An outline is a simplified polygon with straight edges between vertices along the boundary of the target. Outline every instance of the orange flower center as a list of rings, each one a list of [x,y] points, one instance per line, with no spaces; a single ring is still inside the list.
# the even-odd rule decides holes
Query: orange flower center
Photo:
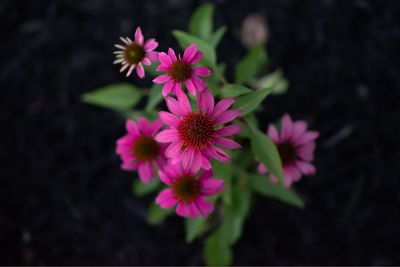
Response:
[[[139,45],[135,43],[131,43],[125,47],[124,53],[124,57],[125,61],[131,65],[136,64],[137,64],[143,60],[145,56],[145,51],[142,46]]]
[[[287,141],[280,143],[277,144],[277,148],[281,157],[282,165],[287,165],[293,162],[297,157],[296,149],[294,145],[291,143]]]
[[[188,176],[185,176],[178,178],[172,186],[172,188],[174,195],[182,201],[186,203],[192,202],[193,201],[198,197],[201,190],[200,183],[195,177]]]
[[[153,160],[159,155],[160,149],[159,145],[154,139],[154,138],[146,136],[141,136],[134,142],[133,147],[133,152],[137,160],[142,161],[149,161]]]
[[[178,130],[180,137],[183,141],[184,147],[199,148],[203,148],[210,144],[210,140],[213,136],[215,132],[214,123],[210,116],[207,114],[199,112],[191,112],[184,116],[178,126]]]
[[[183,82],[192,77],[192,66],[184,61],[180,59],[178,59],[174,62],[173,62],[171,67],[168,71],[168,75],[172,77],[172,79],[176,82]]]

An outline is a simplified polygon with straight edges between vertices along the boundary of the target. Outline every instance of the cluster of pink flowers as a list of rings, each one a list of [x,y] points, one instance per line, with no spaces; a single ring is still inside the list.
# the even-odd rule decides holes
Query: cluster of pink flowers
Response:
[[[121,50],[116,52],[116,63],[122,63],[121,72],[128,69],[128,77],[136,67],[137,75],[141,78],[145,77],[143,65],[149,65],[153,62],[160,62],[156,70],[163,73],[152,81],[158,84],[164,84],[162,91],[167,106],[170,112],[160,111],[158,119],[151,123],[143,117],[137,121],[127,120],[126,125],[127,133],[117,141],[117,154],[121,157],[122,163],[121,168],[128,171],[137,170],[141,181],[146,184],[152,179],[156,179],[156,169],[160,179],[168,188],[160,192],[156,199],[156,203],[162,208],[171,208],[176,206],[176,214],[185,217],[206,217],[215,209],[213,204],[205,198],[220,193],[225,187],[222,178],[213,178],[211,159],[226,163],[230,161],[230,155],[223,149],[236,149],[242,147],[229,137],[241,132],[240,126],[233,124],[227,125],[240,115],[240,110],[230,109],[235,100],[231,98],[223,99],[216,103],[203,78],[211,75],[211,70],[205,67],[195,66],[203,57],[203,53],[199,51],[196,45],[192,44],[187,47],[182,56],[175,53],[173,49],[169,48],[168,53],[154,51],[159,44],[153,39],[145,41],[139,26],[135,34],[135,42],[128,38],[121,38],[125,45],[115,45]],[[289,117],[285,116],[282,123],[283,127],[280,137],[275,126],[270,126],[268,134],[277,144],[285,165],[285,178],[288,184],[299,179],[302,174],[312,174],[316,170],[310,163],[315,145],[314,141],[318,134],[312,132],[306,132],[306,125],[303,121],[293,123]],[[193,109],[187,95],[183,89],[183,85],[196,99],[197,108]],[[264,165],[259,165],[259,171],[263,173],[268,172]],[[271,179],[277,179],[270,175]]]

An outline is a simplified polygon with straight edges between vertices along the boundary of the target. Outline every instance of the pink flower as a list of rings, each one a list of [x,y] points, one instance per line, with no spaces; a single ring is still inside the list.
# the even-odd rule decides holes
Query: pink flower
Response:
[[[227,110],[235,101],[234,99],[223,99],[214,106],[214,99],[212,95],[207,89],[197,95],[197,104],[199,111],[192,111],[188,98],[184,93],[178,94],[177,99],[170,97],[166,97],[167,108],[173,113],[163,112],[159,112],[159,117],[165,124],[170,125],[168,129],[162,131],[155,137],[158,142],[165,143],[170,143],[165,153],[166,157],[171,159],[172,165],[181,162],[184,169],[191,168],[195,171],[199,170],[201,167],[206,170],[211,169],[210,159],[213,158],[219,161],[226,162],[230,160],[229,155],[216,145],[231,149],[235,149],[241,147],[238,143],[222,136],[230,136],[239,132],[241,128],[237,125],[232,125],[224,127],[224,124],[233,120],[240,114],[240,110]]]
[[[213,174],[212,171],[203,171],[198,178],[197,174],[191,170],[186,170],[179,164],[174,165],[170,164],[164,167],[164,169],[158,172],[160,178],[169,188],[160,192],[156,199],[156,203],[162,208],[166,209],[171,208],[177,205],[176,210],[177,214],[183,217],[188,217],[192,218],[201,216],[202,217],[207,217],[214,209],[214,205],[210,202],[205,201],[205,197],[217,194],[224,189],[224,185],[223,180],[212,178]]]
[[[140,27],[137,27],[135,34],[135,40],[134,42],[128,37],[125,38],[121,37],[120,38],[124,44],[122,45],[117,44],[114,46],[120,50],[114,52],[116,55],[116,59],[113,64],[122,64],[120,71],[121,72],[128,69],[126,77],[128,77],[136,67],[137,75],[142,79],[145,75],[143,65],[151,65],[151,61],[158,61],[158,53],[152,50],[158,47],[158,43],[153,39],[149,39],[145,41]]]
[[[121,168],[129,171],[138,169],[141,181],[146,184],[151,179],[155,177],[154,170],[154,166],[162,167],[165,161],[164,157],[165,145],[160,144],[154,139],[154,135],[158,133],[162,123],[159,119],[151,123],[146,118],[141,118],[136,122],[131,120],[127,120],[126,125],[127,134],[119,139],[117,141],[116,153],[121,157],[122,161]]]
[[[276,128],[273,124],[270,124],[267,133],[277,146],[282,162],[284,173],[284,183],[286,187],[290,187],[293,182],[299,181],[302,175],[313,175],[316,171],[315,167],[310,163],[314,157],[314,152],[316,145],[315,140],[319,135],[319,133],[314,131],[307,131],[307,123],[303,121],[297,121],[293,122],[290,116],[287,114],[283,116],[281,123],[281,130],[279,134]],[[258,169],[259,173],[263,174],[268,171],[265,165],[259,164]],[[270,178],[272,182],[276,182],[277,178],[271,174]]]
[[[198,92],[203,90],[205,86],[204,81],[198,77],[207,77],[211,75],[211,70],[205,67],[193,67],[193,65],[199,62],[203,56],[203,53],[198,51],[197,46],[192,44],[184,50],[183,60],[178,53],[178,58],[173,50],[169,47],[168,54],[161,52],[159,55],[159,59],[161,63],[156,70],[166,72],[166,74],[161,75],[154,79],[153,82],[159,84],[165,84],[162,91],[164,97],[168,95],[171,90],[176,95],[182,91],[181,85],[185,83],[188,90],[192,95],[196,95],[196,88]]]

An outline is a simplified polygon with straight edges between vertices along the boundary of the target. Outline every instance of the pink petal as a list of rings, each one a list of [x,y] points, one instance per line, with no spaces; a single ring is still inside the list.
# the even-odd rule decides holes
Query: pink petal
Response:
[[[141,46],[143,45],[144,38],[140,27],[137,27],[135,34],[135,42]]]
[[[148,136],[152,134],[151,131],[150,125],[149,121],[145,118],[144,119],[143,117],[138,120],[138,126],[142,134]]]
[[[166,99],[165,97],[166,103],[168,108],[171,112],[179,117],[181,117],[185,115],[186,114],[185,110],[181,107],[180,101],[179,103],[176,99],[167,96]]]
[[[296,161],[295,162],[296,166],[298,167],[303,174],[308,175],[313,175],[317,172],[316,171],[315,167],[311,164],[307,162],[298,160]]]
[[[184,61],[189,63],[193,58],[196,54],[198,50],[197,46],[195,44],[191,44],[185,49],[184,53],[183,58]]]
[[[161,75],[159,76],[154,79],[153,80],[154,83],[158,84],[162,84],[167,82],[170,81],[171,77],[168,75]]]
[[[172,89],[174,85],[174,82],[172,81],[168,81],[164,86],[162,90],[162,93],[164,97],[166,97]]]
[[[215,123],[219,124],[223,124],[229,122],[233,120],[240,115],[240,111],[238,110],[227,110],[218,116],[219,117],[214,118]]]
[[[294,139],[296,139],[300,137],[300,136],[304,134],[307,128],[307,123],[304,121],[297,121],[293,123],[293,133],[292,135]]]
[[[203,171],[199,178],[200,182],[202,180],[206,180],[211,178],[214,174],[212,170],[208,171]]]
[[[207,90],[205,90],[199,94],[197,98],[197,104],[199,108],[200,111],[209,114],[213,111],[214,107],[214,98],[212,94]]]
[[[151,60],[149,58],[145,57],[144,59],[143,57],[142,63],[147,66],[150,66],[151,64]]]
[[[210,159],[208,159],[202,155],[201,163],[201,167],[205,170],[211,170],[212,168],[212,166],[209,160]]]
[[[301,177],[302,175],[300,171],[296,166],[292,164],[292,165],[287,166],[286,171],[289,172],[290,172],[292,179],[293,182],[298,181]]]
[[[267,135],[276,143],[278,143],[280,139],[279,136],[279,134],[276,128],[273,124],[270,124],[268,128],[268,132]]]
[[[164,143],[167,143],[175,141],[178,137],[179,139],[179,134],[177,130],[174,128],[170,129],[164,130],[157,134],[155,138],[156,141]]]
[[[188,209],[190,219],[191,218],[195,218],[201,215],[201,213],[198,208],[196,204],[194,203],[196,202],[190,202],[192,203],[188,203],[187,207]]]
[[[202,180],[201,181],[201,189],[203,194],[207,196],[214,195],[220,193],[224,188],[224,181],[220,179],[210,178],[212,179]]]
[[[127,120],[125,125],[126,129],[128,132],[129,133],[133,135],[139,135],[140,133],[139,134],[139,129],[137,123],[131,120]]]
[[[211,203],[204,200],[205,199],[201,197],[196,200],[195,201],[197,207],[200,212],[201,212],[202,216],[202,217],[206,217],[211,213],[212,213],[214,209],[214,205]]]
[[[231,149],[236,149],[241,147],[242,146],[238,143],[230,139],[216,136],[216,137],[213,138],[213,141],[217,144],[223,147],[225,147]]]
[[[182,163],[182,167],[185,169],[189,169],[195,171],[193,172],[197,172],[200,168],[201,166],[201,162],[202,158],[200,153],[198,150],[191,148],[186,148],[182,153],[181,157]]]
[[[128,171],[132,171],[137,169],[138,167],[138,162],[125,162],[121,164],[121,169]]]
[[[298,148],[297,151],[299,157],[306,161],[312,161],[314,158],[314,151],[316,146],[315,142],[310,142]]]
[[[186,62],[193,65],[196,64],[201,60],[203,56],[203,52],[200,52],[200,51],[196,53],[192,59],[188,62]]]
[[[221,149],[217,147],[213,146],[209,146],[206,151],[208,155],[217,160],[223,162],[227,162],[230,160],[230,156],[225,152]]]
[[[307,143],[311,142],[318,138],[319,134],[318,132],[314,131],[308,131],[300,137],[296,142],[299,145],[303,145]]]
[[[181,151],[182,145],[183,145],[181,141],[176,141],[178,142],[172,142],[168,147],[165,152],[166,157],[171,159],[178,158],[178,160],[181,155]]]
[[[176,197],[175,198],[171,189],[166,189],[162,191],[161,191],[157,197],[155,201],[160,207],[165,209],[167,208],[171,208],[177,204],[178,200]]]
[[[176,212],[179,216],[185,217],[189,217],[189,210],[186,204],[185,204],[181,202],[177,205]]]
[[[137,74],[140,78],[144,78],[145,74],[143,66],[140,62],[136,67],[136,70]]]
[[[181,87],[181,83],[174,83],[174,86],[172,90],[175,95],[177,96],[181,94],[183,94],[182,88]]]
[[[170,57],[172,61],[176,61],[177,59],[176,55],[173,49],[171,48],[168,49],[168,54]]]
[[[187,88],[191,95],[195,95],[196,91],[196,89],[192,81],[190,80],[192,79],[187,79],[185,82]]]
[[[155,176],[153,166],[151,162],[147,162],[143,163],[139,163],[139,177],[144,184],[147,184],[150,180],[152,178]]]
[[[159,170],[158,173],[159,176],[161,181],[167,185],[171,186],[173,183],[172,179],[164,172],[161,170]]]
[[[199,78],[195,76],[192,76],[191,80],[193,83],[195,87],[198,91],[203,91],[203,90],[205,86],[204,81]]]
[[[155,61],[159,61],[159,52],[153,51],[148,52],[146,53],[146,57],[151,61],[153,62]]]
[[[168,112],[162,111],[161,110],[158,114],[160,119],[166,124],[170,126],[178,127],[180,120],[174,115]]]
[[[236,100],[232,98],[228,98],[220,101],[216,104],[212,114],[213,117],[219,116],[219,115],[230,107],[235,101]]]
[[[170,66],[164,64],[160,64],[156,69],[156,71],[165,71],[167,72],[170,68]]]
[[[158,119],[154,121],[150,124],[150,134],[153,135],[163,126],[163,124],[162,120]]]
[[[211,75],[211,70],[209,68],[203,67],[197,67],[193,69],[193,73],[198,76],[203,77],[207,77]]]
[[[267,173],[267,169],[265,165],[261,163],[259,164],[257,169],[258,173],[262,174],[266,174]]]
[[[293,126],[293,123],[289,115],[287,114],[285,114],[282,119],[281,128],[281,141],[284,141],[289,139],[290,138],[291,138]]]
[[[238,125],[230,125],[216,131],[216,134],[224,136],[230,136],[239,133],[241,131],[241,127]]]
[[[177,97],[182,110],[186,113],[184,114],[186,114],[192,111],[190,103],[188,97],[183,93],[179,94],[177,94]]]
[[[147,52],[149,52],[153,50],[158,47],[158,42],[154,41],[156,40],[152,38],[153,39],[148,39],[144,44],[144,50]]]
[[[172,62],[171,58],[170,57],[170,56],[163,52],[160,52],[159,55],[159,59],[162,64],[169,66],[171,66]]]

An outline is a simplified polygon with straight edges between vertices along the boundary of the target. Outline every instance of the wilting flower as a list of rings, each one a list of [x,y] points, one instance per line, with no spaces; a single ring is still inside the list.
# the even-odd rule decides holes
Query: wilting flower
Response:
[[[168,164],[163,169],[158,172],[160,178],[169,188],[160,192],[156,199],[156,203],[162,208],[171,208],[177,205],[176,210],[177,214],[183,217],[207,217],[214,209],[214,205],[210,202],[205,201],[205,197],[217,194],[223,190],[224,186],[223,180],[219,179],[211,178],[213,175],[212,171],[204,171],[199,175],[191,170],[182,168],[181,164],[171,165],[173,164]]]
[[[116,153],[121,157],[122,161],[121,168],[129,171],[138,169],[140,178],[143,183],[148,183],[149,180],[155,177],[154,168],[163,166],[165,160],[164,157],[165,145],[159,143],[154,139],[155,133],[156,135],[163,124],[159,119],[151,123],[146,118],[141,118],[136,122],[131,120],[127,120],[126,125],[127,134],[119,139],[117,143]]]
[[[128,70],[126,76],[128,77],[132,72],[136,68],[137,75],[142,79],[145,75],[143,65],[151,65],[151,61],[158,61],[158,53],[153,51],[159,44],[153,39],[149,39],[145,41],[140,27],[137,27],[135,34],[135,41],[133,41],[128,37],[120,37],[120,38],[124,44],[122,45],[116,44],[115,47],[121,50],[115,51],[116,57],[114,64],[122,64],[120,71],[121,72],[127,69]]]
[[[165,84],[161,93],[166,97],[170,91],[177,95],[182,91],[181,85],[185,83],[188,90],[192,95],[196,95],[196,88],[198,92],[203,90],[205,86],[204,81],[200,77],[207,77],[211,75],[211,70],[205,67],[193,67],[193,65],[199,62],[203,56],[203,53],[198,51],[197,45],[191,44],[184,52],[183,58],[182,59],[179,53],[177,57],[176,54],[170,47],[167,54],[162,51],[159,55],[160,64],[157,69],[157,71],[167,72],[165,74],[161,75],[154,79],[153,82],[159,84]]]
[[[319,133],[314,131],[307,131],[307,123],[304,121],[297,121],[293,122],[290,116],[287,114],[283,116],[281,124],[281,130],[279,134],[274,125],[270,123],[267,134],[273,140],[277,147],[281,158],[284,172],[284,183],[287,188],[294,182],[299,181],[302,175],[310,175],[315,174],[316,170],[314,166],[310,163],[314,157],[314,152],[316,145],[315,140],[319,135]],[[263,174],[268,171],[265,165],[259,163],[258,171]],[[270,174],[270,178],[272,182],[276,182],[277,178],[274,175]]]
[[[206,170],[211,169],[210,159],[213,158],[219,161],[226,162],[230,160],[229,155],[216,145],[231,149],[235,149],[241,147],[238,143],[222,136],[230,136],[239,132],[241,128],[237,125],[224,126],[224,124],[233,120],[240,114],[240,110],[227,110],[235,101],[234,99],[223,99],[214,106],[214,99],[212,95],[207,89],[197,95],[197,104],[199,111],[192,111],[188,98],[184,93],[177,95],[177,99],[170,97],[166,97],[167,108],[173,113],[163,112],[159,112],[159,117],[165,124],[170,125],[168,129],[162,131],[156,136],[156,140],[162,143],[170,143],[165,153],[166,157],[171,159],[173,164],[181,162],[184,169],[191,168],[195,171],[199,170],[201,167]]]

